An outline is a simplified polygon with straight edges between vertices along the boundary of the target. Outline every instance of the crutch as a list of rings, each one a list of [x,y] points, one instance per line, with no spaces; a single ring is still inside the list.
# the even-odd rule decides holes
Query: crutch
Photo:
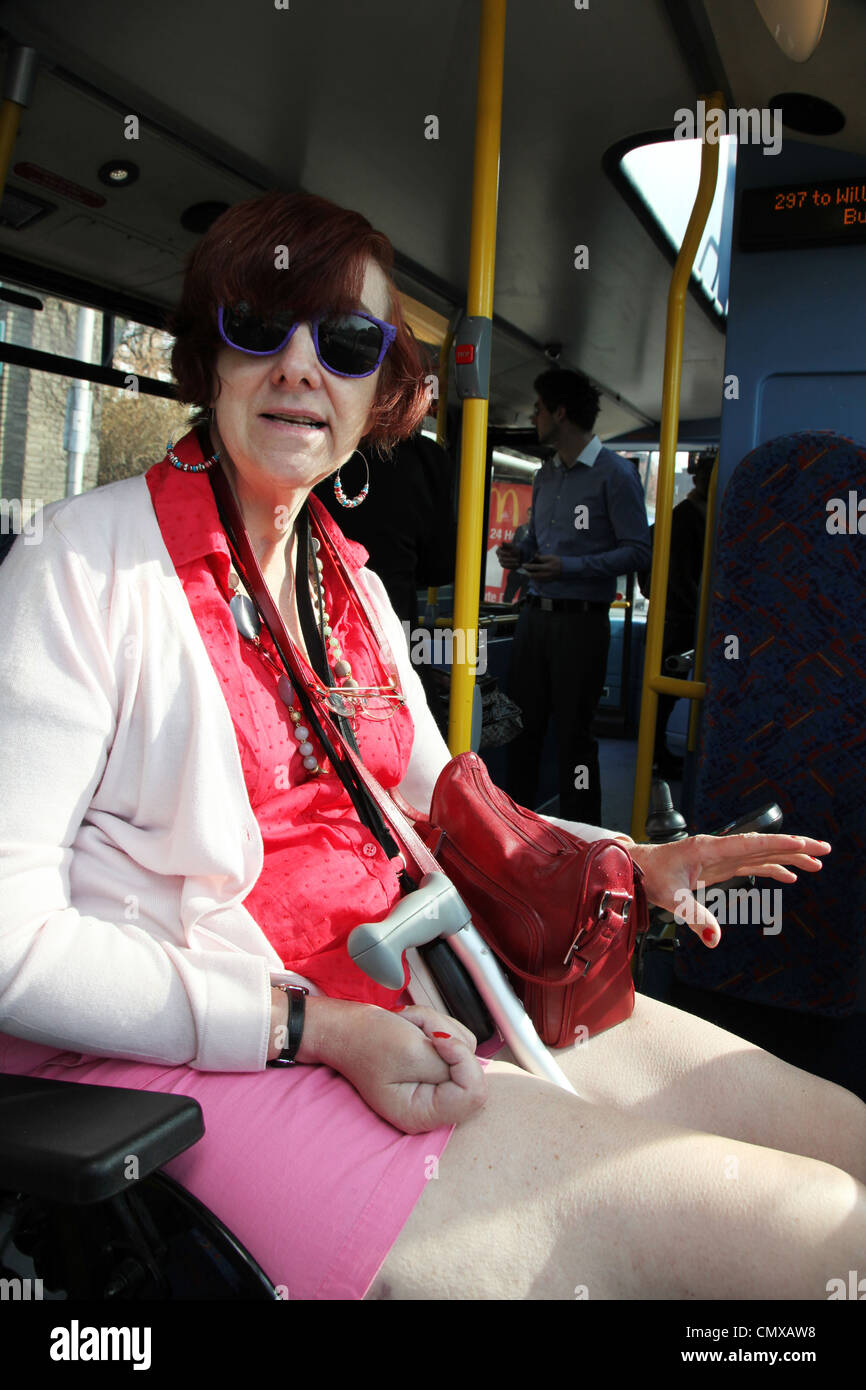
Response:
[[[359,924],[348,937],[348,950],[354,962],[371,978],[387,988],[402,989],[404,979],[403,955],[406,951],[411,975],[409,987],[413,1000],[448,1012],[431,972],[416,949],[440,937],[445,938],[473,982],[492,1019],[519,1064],[527,1071],[577,1095],[576,1091],[545,1047],[494,955],[471,922],[471,914],[451,881],[438,869],[423,875],[418,889],[403,897],[382,922]]]

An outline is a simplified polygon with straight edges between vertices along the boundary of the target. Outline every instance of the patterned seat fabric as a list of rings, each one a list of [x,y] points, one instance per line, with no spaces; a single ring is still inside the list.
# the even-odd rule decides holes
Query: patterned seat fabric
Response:
[[[819,874],[802,873],[794,886],[760,878],[763,912],[731,909],[721,945],[710,953],[689,930],[681,930],[676,973],[688,985],[722,990],[751,1001],[834,1016],[853,1012],[863,969],[866,938],[866,578],[866,447],[831,432],[802,432],[763,443],[739,463],[724,494],[717,545],[702,743],[693,811],[695,829],[712,829],[766,802],[778,801],[785,815],[784,831],[828,840],[833,848]],[[862,535],[857,532],[857,502],[863,498]]]

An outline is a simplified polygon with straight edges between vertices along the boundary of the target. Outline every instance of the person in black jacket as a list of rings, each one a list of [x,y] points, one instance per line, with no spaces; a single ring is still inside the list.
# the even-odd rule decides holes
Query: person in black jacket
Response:
[[[369,553],[371,569],[381,577],[397,615],[414,628],[419,620],[417,588],[453,583],[456,551],[456,521],[453,502],[455,468],[447,451],[419,432],[398,445],[385,459],[370,451],[363,452],[369,468],[369,492],[362,504],[349,510],[339,503],[329,479],[314,490],[347,537],[360,543]],[[343,468],[343,486],[348,496],[358,493],[365,480],[364,462],[356,455]]]

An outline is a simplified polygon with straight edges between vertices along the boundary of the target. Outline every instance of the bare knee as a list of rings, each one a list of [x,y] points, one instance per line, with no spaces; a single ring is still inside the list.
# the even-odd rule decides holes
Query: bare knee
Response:
[[[507,1063],[495,1061],[488,1069],[488,1102],[481,1112],[457,1127],[439,1162],[437,1179],[426,1188],[367,1295],[367,1299],[487,1300],[531,1298],[536,1275],[548,1265],[560,1231],[554,1208],[558,1199],[567,1205],[575,1167],[569,1134],[591,1124],[591,1106]]]
[[[810,1076],[809,1081],[821,1088],[809,1096],[807,1103],[809,1112],[807,1117],[812,1135],[811,1157],[819,1158],[849,1174],[861,1183],[866,1184],[866,1104],[852,1092],[835,1083]]]
[[[491,1069],[488,1105],[456,1131],[440,1162],[438,1182],[429,1184],[367,1296],[372,1298],[455,1299],[825,1298],[828,1281],[855,1267],[866,1239],[866,1192],[849,1174],[823,1162],[635,1117],[572,1097],[513,1068]]]

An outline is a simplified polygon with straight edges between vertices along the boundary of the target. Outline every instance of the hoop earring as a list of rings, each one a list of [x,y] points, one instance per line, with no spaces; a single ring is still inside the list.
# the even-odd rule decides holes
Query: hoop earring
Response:
[[[366,458],[359,450],[355,450],[352,456],[356,453],[360,454],[365,464],[366,474],[366,481],[361,490],[354,498],[349,498],[345,495],[340,481],[341,465],[334,478],[334,490],[337,501],[345,508],[355,508],[363,502],[368,494],[370,482],[369,465]]]
[[[166,454],[172,466],[179,470],[190,473],[197,473],[208,469],[219,461],[219,451],[215,452],[210,458],[199,464],[193,464],[182,462],[172,450],[179,430],[186,430],[187,426],[181,425],[174,430],[166,446]],[[211,419],[213,416],[213,411],[211,411]]]

